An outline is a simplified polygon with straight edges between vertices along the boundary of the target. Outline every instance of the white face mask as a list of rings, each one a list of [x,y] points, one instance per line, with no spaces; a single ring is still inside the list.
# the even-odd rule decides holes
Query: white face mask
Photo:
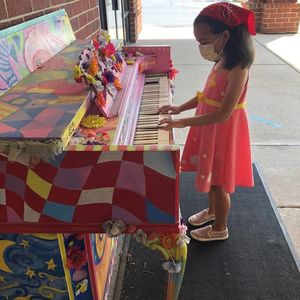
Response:
[[[200,43],[199,47],[200,53],[204,59],[215,62],[220,60],[219,59],[221,58],[222,52],[221,50],[219,53],[216,53],[214,47],[215,44],[218,40],[221,35],[219,35],[219,36],[214,43],[210,44],[201,45]]]

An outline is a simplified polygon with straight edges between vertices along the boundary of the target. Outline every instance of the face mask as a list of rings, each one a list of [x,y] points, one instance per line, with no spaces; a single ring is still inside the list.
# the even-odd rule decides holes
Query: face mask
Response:
[[[220,36],[220,34],[216,41],[212,44],[199,45],[200,54],[201,54],[203,58],[209,61],[213,61],[214,62],[218,61],[221,57],[222,51],[219,52],[221,53],[216,53],[214,49],[214,46],[215,44],[218,40]]]

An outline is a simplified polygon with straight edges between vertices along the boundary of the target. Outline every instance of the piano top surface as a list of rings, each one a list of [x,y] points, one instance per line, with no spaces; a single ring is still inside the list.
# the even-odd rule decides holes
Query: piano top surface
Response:
[[[78,61],[78,54],[86,47],[87,41],[75,41],[47,62],[39,69],[35,71],[6,93],[0,97],[0,139],[6,140],[13,139],[38,139],[42,140],[55,139],[59,139],[65,129],[71,121],[87,97],[90,91],[89,87],[83,84],[77,83],[73,80],[73,71],[74,67]]]
[[[73,78],[73,70],[78,61],[78,55],[87,45],[87,41],[83,40],[77,40],[71,44],[44,64],[37,70],[28,76],[2,96],[0,96],[0,140],[12,141],[17,140],[36,140],[40,141],[59,140],[63,138],[69,125],[80,110],[84,114],[87,109],[88,114],[100,114],[99,110],[94,103],[90,99],[90,88],[84,84],[75,82]],[[107,118],[105,125],[97,130],[107,132],[111,138],[108,144],[112,144],[115,135],[119,120],[119,116]],[[125,69],[121,74],[121,80],[123,87],[127,84],[125,76]],[[131,65],[125,65],[127,71],[134,67]]]

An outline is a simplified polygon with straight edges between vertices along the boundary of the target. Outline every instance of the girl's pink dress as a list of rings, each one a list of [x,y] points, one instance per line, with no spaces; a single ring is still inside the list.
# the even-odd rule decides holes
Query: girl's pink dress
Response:
[[[201,192],[209,192],[211,185],[217,185],[221,186],[229,193],[233,193],[236,186],[240,186],[253,187],[253,179],[250,143],[248,121],[246,111],[244,107],[247,88],[247,83],[234,111],[228,120],[222,123],[200,126],[194,126],[190,128],[183,154],[180,168],[184,171],[196,171],[196,188]],[[198,93],[199,104],[196,110],[196,115],[206,114],[216,111],[220,105],[227,86],[227,77],[229,70],[216,71],[214,68],[210,74],[205,85],[203,93]]]

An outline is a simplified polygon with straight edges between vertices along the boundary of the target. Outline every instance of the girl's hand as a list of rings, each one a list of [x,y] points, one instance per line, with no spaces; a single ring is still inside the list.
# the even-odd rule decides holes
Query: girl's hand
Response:
[[[184,121],[181,119],[174,120],[165,118],[158,122],[158,124],[160,128],[165,130],[169,130],[173,128],[184,128],[185,126]]]
[[[160,112],[158,113],[167,114],[177,114],[181,113],[181,110],[179,106],[165,105],[164,105],[160,107],[158,111]]]

